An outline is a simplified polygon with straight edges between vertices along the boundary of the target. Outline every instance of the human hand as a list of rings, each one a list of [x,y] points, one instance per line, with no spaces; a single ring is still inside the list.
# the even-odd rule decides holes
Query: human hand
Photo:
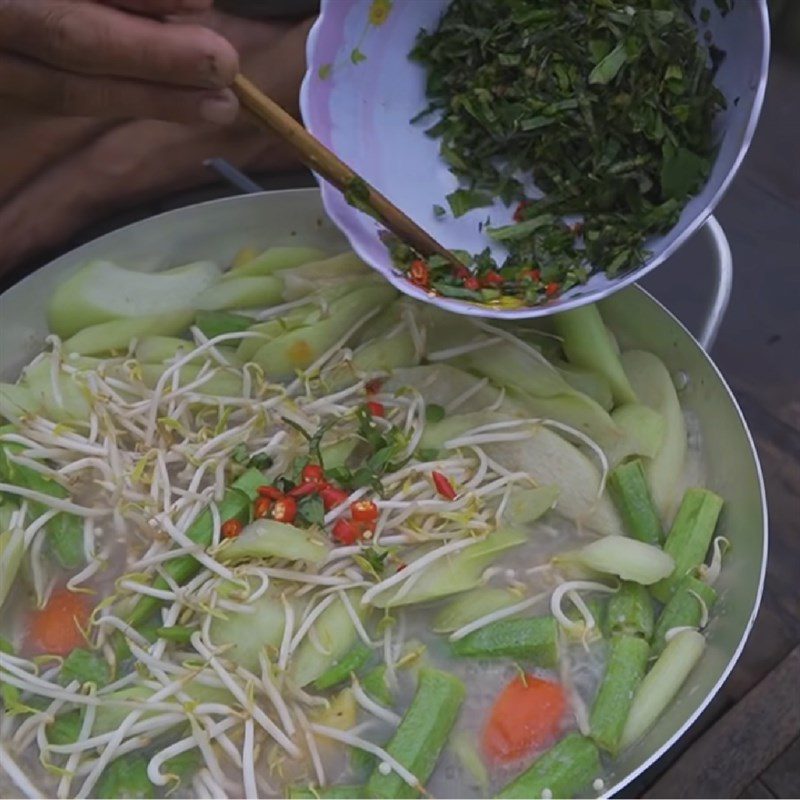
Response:
[[[214,0],[0,0],[0,116],[7,118],[33,111],[51,115],[105,118],[144,118],[188,122],[230,123],[237,117],[238,103],[228,87],[238,69],[238,53],[224,37],[185,16],[210,9]]]
[[[0,113],[0,266],[0,274],[48,248],[60,245],[83,226],[122,208],[215,180],[203,166],[204,159],[219,155],[244,170],[279,171],[296,165],[292,151],[274,136],[244,120],[228,126],[177,123],[154,120],[117,121],[50,117],[36,115],[9,121]],[[305,42],[312,19],[299,22],[249,20],[213,11],[196,19],[232,43],[240,55],[243,70],[259,87],[294,116],[299,115],[299,88],[305,67]]]

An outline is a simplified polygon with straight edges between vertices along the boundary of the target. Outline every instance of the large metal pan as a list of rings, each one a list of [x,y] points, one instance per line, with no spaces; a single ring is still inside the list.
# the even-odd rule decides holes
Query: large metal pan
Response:
[[[720,599],[708,631],[708,649],[684,690],[649,734],[620,758],[605,793],[613,795],[662,755],[680,737],[715,695],[739,656],[755,618],[762,591],[767,555],[767,534],[765,498],[759,464],[747,426],[726,383],[699,343],[665,308],[640,288],[633,286],[605,301],[603,310],[624,344],[648,349],[660,356],[676,376],[683,375],[682,403],[699,420],[709,485],[727,500],[721,530],[734,544],[719,583]],[[108,258],[149,271],[194,259],[212,259],[226,264],[243,245],[262,246],[300,242],[340,251],[345,243],[340,233],[326,220],[317,189],[301,189],[248,195],[213,201],[163,214],[118,230],[65,255],[31,275],[0,296],[0,376],[9,379],[41,348],[46,331],[45,307],[53,288],[90,258]],[[714,222],[709,229],[710,255],[729,277],[729,255],[722,232]],[[715,320],[724,304],[727,281],[723,279],[704,338],[713,337]]]

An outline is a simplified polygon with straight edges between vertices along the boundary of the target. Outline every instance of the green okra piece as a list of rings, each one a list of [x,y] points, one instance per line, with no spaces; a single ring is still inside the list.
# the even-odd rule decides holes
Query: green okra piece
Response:
[[[642,463],[638,458],[617,466],[609,475],[608,484],[610,495],[622,518],[628,533],[635,538],[646,543],[658,545],[663,541],[664,536],[661,522],[650,493]]]
[[[332,786],[313,788],[309,787],[289,787],[287,797],[291,800],[358,800],[367,796],[365,787],[357,785],[332,785]]]
[[[702,605],[705,604],[706,610],[710,610],[716,601],[717,593],[713,587],[692,575],[686,575],[679,583],[674,593],[662,610],[656,622],[652,643],[653,653],[657,655],[662,652],[666,644],[665,636],[670,629],[681,627],[700,627],[703,615]]]
[[[638,635],[612,635],[605,674],[598,690],[590,715],[590,735],[597,745],[612,754],[616,754],[622,733],[634,695],[645,673],[650,650],[649,643]]]
[[[386,747],[386,751],[413,774],[419,780],[419,786],[411,786],[394,771],[384,775],[379,768],[374,769],[366,785],[368,796],[382,798],[415,798],[419,796],[421,787],[432,773],[454,725],[466,693],[465,685],[454,675],[433,668],[422,668],[419,672],[419,681],[416,693],[400,724]]]
[[[223,334],[240,332],[246,330],[257,322],[254,319],[245,315],[218,310],[216,311],[198,311],[195,317],[195,324],[209,339]]]
[[[351,673],[356,672],[368,662],[372,655],[372,649],[359,641],[344,657],[321,674],[313,683],[314,688],[319,691],[323,691],[349,679]]]
[[[48,543],[54,555],[62,567],[70,571],[84,564],[83,523],[80,518],[67,512],[60,512],[47,523]],[[28,467],[14,462],[8,457],[10,453],[20,452],[25,449],[20,445],[13,443],[3,443],[0,447],[0,478],[6,481],[49,496],[61,499],[69,498],[69,492],[57,482]],[[33,501],[29,501],[29,510],[34,519],[47,511],[46,505]]]
[[[248,469],[228,488],[219,507],[220,518],[224,521],[233,518],[249,519],[250,505],[258,495],[258,487],[265,484],[264,476],[259,469]],[[192,556],[181,556],[164,562],[163,569],[179,584],[183,584],[196,574],[200,567],[200,562]],[[187,537],[201,546],[207,546],[211,543],[213,532],[213,519],[210,510],[206,509],[187,530]],[[134,626],[142,622],[159,607],[161,600],[148,596],[141,596],[129,614],[128,623]],[[166,589],[168,585],[164,579],[158,578],[154,583],[154,587]]]
[[[651,588],[652,595],[662,603],[667,603],[683,577],[703,562],[712,539],[723,504],[723,499],[710,490],[699,488],[692,488],[686,491],[663,548],[675,560],[675,568],[670,575],[654,584]]]
[[[555,666],[557,659],[557,625],[553,616],[542,616],[503,620],[499,620],[469,634],[451,645],[454,655],[464,657],[497,658],[505,657],[533,662],[538,666],[549,668]]]
[[[573,797],[591,782],[600,769],[599,751],[592,741],[576,733],[568,735],[538,758],[530,767],[504,787],[496,796],[502,799],[521,799],[542,798],[547,790],[549,797],[564,799]]]
[[[654,612],[652,600],[646,587],[633,581],[624,581],[619,589],[609,600],[606,621],[607,628],[610,633],[634,636],[638,636],[649,641],[653,635],[654,625]]]

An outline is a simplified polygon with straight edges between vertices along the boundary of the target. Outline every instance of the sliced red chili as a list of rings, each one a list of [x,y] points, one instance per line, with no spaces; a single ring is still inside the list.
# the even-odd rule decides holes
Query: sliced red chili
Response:
[[[422,288],[428,289],[430,285],[430,272],[426,263],[420,259],[412,261],[409,268],[409,277],[412,283]]]
[[[351,517],[354,522],[365,523],[373,523],[377,521],[379,514],[379,510],[376,504],[370,500],[360,500],[351,504],[350,509]]]
[[[381,389],[383,384],[383,380],[378,378],[368,380],[365,385],[365,390],[367,394],[374,394],[378,393]]]
[[[301,478],[302,483],[311,483],[320,485],[325,483],[325,476],[322,466],[315,464],[308,464],[302,469]]]
[[[528,278],[534,282],[539,282],[541,278],[540,270],[536,269],[531,269],[522,273],[521,278]]]
[[[379,417],[385,417],[385,409],[384,405],[376,401],[368,401],[366,404],[366,408],[372,416]]]
[[[332,535],[335,541],[341,544],[347,545],[351,545],[357,542],[362,537],[362,531],[358,525],[350,521],[341,518],[337,520],[332,529]]]
[[[234,517],[224,522],[221,527],[221,533],[224,538],[236,538],[242,531],[244,526],[242,522]]]
[[[505,280],[501,274],[494,270],[489,270],[482,278],[480,282],[483,286],[492,287],[498,287],[504,284]]]
[[[463,281],[467,280],[471,275],[470,271],[466,267],[462,265],[457,267],[453,269],[453,274],[456,279]]]
[[[479,291],[480,285],[478,279],[474,276],[470,275],[469,277],[465,278],[463,284],[465,288],[471,291]]]
[[[331,486],[327,486],[321,489],[320,494],[325,510],[329,511],[347,501],[349,497],[349,493],[341,489]]]
[[[254,519],[259,519],[266,518],[269,514],[272,502],[268,497],[260,497],[255,500],[253,514]]]
[[[456,498],[457,494],[450,480],[443,474],[434,470],[431,474],[435,488],[440,495],[446,499],[453,500]]]
[[[301,498],[320,492],[321,486],[316,483],[310,482],[303,483],[289,490],[286,496],[290,498]]]
[[[276,521],[289,524],[293,522],[297,513],[297,504],[294,498],[287,496],[275,501],[271,510],[271,517]]]
[[[546,285],[545,289],[545,293],[548,297],[552,297],[559,293],[561,287],[558,282],[551,282]]]
[[[284,495],[280,490],[273,486],[263,485],[258,487],[257,491],[260,496],[268,498],[272,500],[280,500]]]

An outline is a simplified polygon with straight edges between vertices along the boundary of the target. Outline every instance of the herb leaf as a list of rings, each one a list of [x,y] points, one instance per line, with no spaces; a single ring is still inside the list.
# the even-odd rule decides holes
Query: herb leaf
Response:
[[[488,193],[465,189],[459,189],[445,196],[454,217],[458,218],[474,208],[485,207],[493,204],[493,199],[492,195]]]
[[[514,224],[483,228],[491,238],[508,248],[500,283],[485,280],[487,272],[499,269],[488,252],[461,259],[468,272],[453,271],[450,265],[429,265],[428,286],[441,294],[486,303],[507,296],[532,306],[587,280],[592,270],[601,269],[612,275],[644,263],[647,237],[667,232],[678,220],[682,206],[708,176],[715,154],[712,122],[726,101],[712,81],[722,52],[698,39],[692,0],[536,0],[452,0],[433,31],[421,31],[409,56],[425,67],[428,104],[418,117],[433,115],[436,121],[425,133],[438,139],[441,158],[461,185],[447,197],[454,218],[499,199],[507,205],[515,203]],[[393,245],[391,257],[402,270],[421,257],[406,247]],[[522,183],[531,176],[545,197],[527,199]],[[580,220],[580,229],[570,230],[563,219]],[[715,0],[722,10],[729,0]]]
[[[615,78],[620,70],[627,60],[627,53],[624,44],[620,43],[607,55],[603,58],[591,72],[588,79],[589,84],[608,84]]]
[[[98,655],[88,650],[81,648],[76,648],[70,652],[62,664],[60,672],[60,681],[65,684],[77,679],[81,684],[92,683],[99,687],[105,686],[110,680],[110,670],[106,661]]]
[[[302,498],[298,504],[298,513],[309,525],[323,525],[325,513],[323,502],[319,495],[313,494],[306,497]]]

